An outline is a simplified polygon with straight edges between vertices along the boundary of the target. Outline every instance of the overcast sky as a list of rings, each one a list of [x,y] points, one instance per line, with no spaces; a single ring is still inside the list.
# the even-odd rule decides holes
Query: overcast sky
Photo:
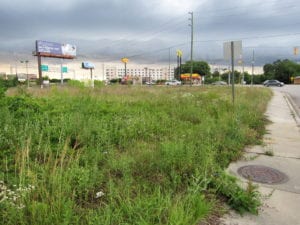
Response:
[[[189,59],[190,33],[189,20],[190,16],[189,12],[194,11],[194,32],[195,59],[212,61],[223,58],[223,42],[231,40],[242,40],[245,61],[251,61],[250,57],[254,49],[256,58],[263,62],[279,58],[293,58],[293,46],[300,46],[300,0],[268,0],[264,1],[258,0],[167,0],[0,0],[0,26],[1,30],[0,41],[1,56],[6,55],[30,54],[34,49],[35,40],[44,40],[62,43],[68,43],[76,45],[79,59],[87,58],[105,62],[117,61],[122,57],[127,56],[133,61],[140,62],[157,63],[168,59],[169,51],[174,58],[176,49],[183,49],[185,60]]]

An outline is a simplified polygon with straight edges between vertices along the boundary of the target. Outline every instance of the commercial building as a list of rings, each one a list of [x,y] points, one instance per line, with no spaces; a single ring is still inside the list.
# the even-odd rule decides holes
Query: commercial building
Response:
[[[153,65],[152,66],[146,65],[137,65],[127,66],[126,73],[125,72],[125,67],[122,65],[105,65],[105,75],[106,79],[110,80],[113,79],[122,78],[126,75],[130,77],[141,78],[145,80],[167,80],[174,79],[174,66],[170,67],[162,65],[163,66]]]
[[[155,64],[151,65],[147,64],[143,65],[137,64],[127,64],[126,75],[132,77],[149,80],[167,80],[174,79],[174,73],[175,65],[157,65]],[[47,62],[41,63],[46,66],[47,70],[43,72],[43,77],[47,76],[51,79],[61,79],[61,76],[65,79],[83,80],[90,79],[90,71],[85,69],[81,69],[81,62],[65,62],[61,65],[59,63]],[[93,71],[93,75],[94,79],[99,80],[108,80],[122,78],[125,76],[125,69],[124,64],[120,63],[99,63],[95,63],[95,68]],[[16,75],[21,74],[27,74],[26,65],[19,62],[14,63],[16,64],[0,64],[0,70],[1,74],[12,74]],[[28,66],[28,73],[34,75],[38,75],[38,70],[36,61],[30,61],[27,66]],[[61,66],[66,68],[68,68],[61,74]]]

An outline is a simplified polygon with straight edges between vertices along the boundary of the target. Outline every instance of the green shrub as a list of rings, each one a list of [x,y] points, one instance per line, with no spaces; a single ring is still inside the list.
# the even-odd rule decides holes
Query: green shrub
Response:
[[[77,87],[82,88],[84,87],[84,83],[77,80],[68,80],[68,82],[67,82],[69,86],[73,87]]]
[[[105,86],[105,82],[103,81],[98,80],[94,80],[94,86],[97,87],[104,87]]]

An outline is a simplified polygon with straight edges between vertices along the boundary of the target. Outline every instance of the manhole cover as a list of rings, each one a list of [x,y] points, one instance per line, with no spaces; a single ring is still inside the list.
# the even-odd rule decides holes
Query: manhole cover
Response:
[[[241,167],[238,169],[238,173],[245,178],[252,181],[260,183],[271,184],[277,184],[287,182],[288,178],[285,174],[275,169],[269,167],[258,165],[249,165],[247,166]]]

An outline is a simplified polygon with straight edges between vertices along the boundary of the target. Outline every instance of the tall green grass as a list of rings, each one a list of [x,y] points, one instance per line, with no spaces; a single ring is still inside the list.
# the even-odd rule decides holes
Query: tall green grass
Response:
[[[0,132],[0,151],[1,168],[0,179],[4,184],[1,190],[0,203],[0,218],[3,224],[166,224],[195,224],[211,215],[220,196],[225,197],[234,208],[240,211],[256,211],[259,204],[255,189],[244,190],[238,187],[235,180],[222,173],[230,162],[239,158],[245,145],[257,144],[264,132],[265,120],[263,114],[271,94],[266,88],[238,88],[235,108],[231,105],[230,91],[226,88],[181,87],[177,88],[154,87],[148,88],[111,86],[89,90],[82,88],[55,88],[46,90],[18,91],[9,97],[1,97],[0,123],[2,128]],[[8,193],[4,189],[14,192],[19,186],[28,187],[28,184],[36,188],[18,195],[15,200],[3,198]]]

